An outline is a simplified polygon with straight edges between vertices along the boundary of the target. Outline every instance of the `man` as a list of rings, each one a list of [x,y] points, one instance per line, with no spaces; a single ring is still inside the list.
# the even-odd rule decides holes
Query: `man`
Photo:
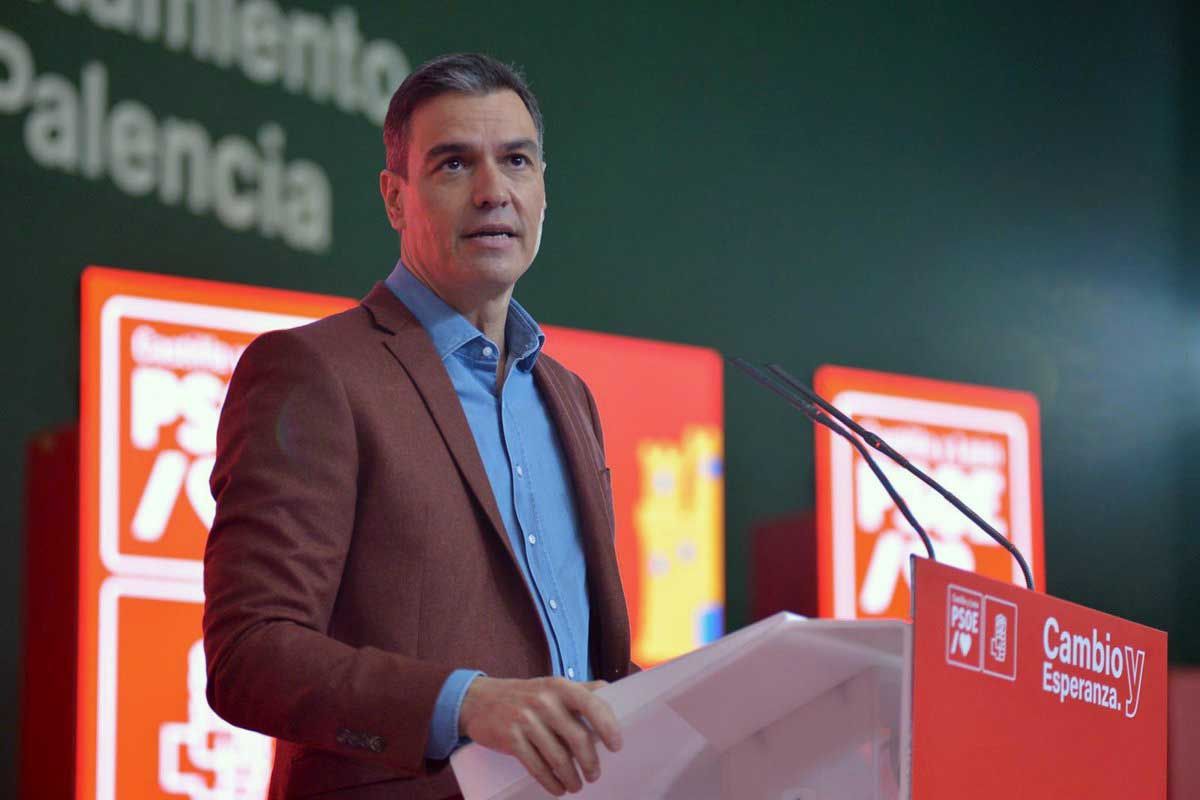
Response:
[[[465,737],[515,756],[550,793],[563,794],[599,777],[597,738],[612,751],[621,743],[613,712],[590,689],[630,672],[628,623],[614,553],[611,498],[597,408],[583,381],[540,352],[544,336],[511,294],[537,252],[545,209],[542,122],[536,99],[516,73],[485,55],[436,58],[409,76],[393,97],[383,132],[388,160],[379,183],[389,221],[400,234],[401,258],[393,273],[354,309],[301,328],[262,335],[242,355],[223,407],[212,485],[218,508],[205,553],[205,635],[210,705],[228,721],[278,737],[271,797],[443,798],[459,793],[445,759]]]

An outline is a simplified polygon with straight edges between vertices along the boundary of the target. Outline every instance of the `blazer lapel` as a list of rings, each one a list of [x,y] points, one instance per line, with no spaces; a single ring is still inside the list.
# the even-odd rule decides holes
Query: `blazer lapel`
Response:
[[[533,372],[540,393],[558,433],[574,488],[587,567],[594,633],[593,642],[599,645],[601,652],[592,655],[599,671],[594,677],[612,680],[623,675],[628,659],[627,653],[622,657],[615,645],[622,634],[616,622],[628,618],[621,586],[607,499],[601,488],[603,457],[588,419],[577,402],[572,402],[564,383],[564,370],[542,355],[536,363]]]
[[[425,330],[408,309],[384,284],[378,282],[362,302],[379,326],[392,334],[383,341],[411,378],[440,432],[466,483],[479,503],[516,569],[520,568],[510,543],[484,466],[461,404],[443,364]]]

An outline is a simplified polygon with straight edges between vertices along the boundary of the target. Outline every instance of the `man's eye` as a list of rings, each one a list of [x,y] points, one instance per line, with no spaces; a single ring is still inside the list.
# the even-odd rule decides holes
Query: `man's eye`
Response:
[[[509,156],[510,163],[514,166],[519,167],[523,167],[529,165],[529,159],[525,156],[521,154],[514,154]]]
[[[442,168],[452,171],[457,171],[461,169],[465,166],[462,160],[457,158],[452,158],[442,162]]]

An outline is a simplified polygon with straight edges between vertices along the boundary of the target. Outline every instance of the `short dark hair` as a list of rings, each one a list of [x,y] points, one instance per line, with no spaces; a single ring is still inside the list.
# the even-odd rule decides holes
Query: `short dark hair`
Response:
[[[481,95],[503,90],[511,90],[519,96],[529,113],[536,128],[539,152],[543,143],[543,120],[537,100],[518,69],[485,54],[473,53],[442,55],[423,64],[407,76],[392,96],[384,123],[383,135],[387,168],[407,179],[407,160],[412,115],[424,102],[446,93]]]

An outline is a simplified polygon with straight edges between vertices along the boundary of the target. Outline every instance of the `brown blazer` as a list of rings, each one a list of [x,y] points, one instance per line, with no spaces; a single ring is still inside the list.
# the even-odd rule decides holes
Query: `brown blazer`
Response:
[[[270,797],[411,798],[433,800],[458,794],[451,769],[423,757],[435,699],[446,677],[455,668],[476,668],[496,677],[532,677],[550,674],[549,648],[536,608],[511,549],[474,439],[450,379],[424,328],[386,287],[378,283],[359,307],[300,328],[263,334],[246,349],[233,376],[220,420],[216,463],[210,484],[218,506],[204,556],[204,639],[208,668],[208,699],[213,709],[230,723],[278,738]],[[534,367],[535,380],[558,432],[573,485],[584,545],[592,617],[590,651],[594,675],[612,681],[629,672],[629,626],[614,552],[611,489],[595,402],[582,380],[543,353]]]

